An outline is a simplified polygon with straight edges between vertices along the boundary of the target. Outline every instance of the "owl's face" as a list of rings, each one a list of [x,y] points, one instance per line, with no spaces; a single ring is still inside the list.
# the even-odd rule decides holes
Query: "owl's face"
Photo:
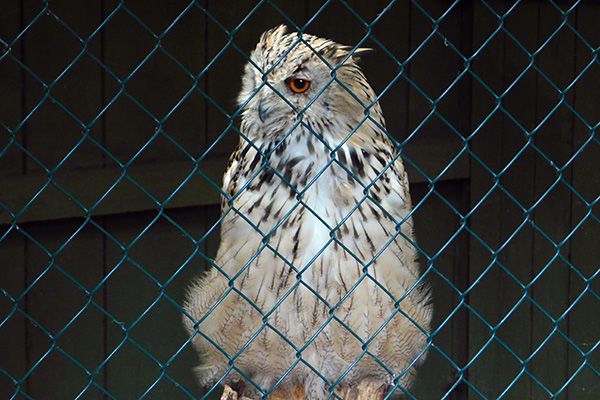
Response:
[[[357,87],[356,76],[363,77],[357,64],[355,55],[368,49],[358,49],[352,52],[353,48],[340,45],[331,41],[304,34],[300,37],[297,33],[285,34],[286,27],[281,26],[263,34],[246,67],[238,102],[244,109],[243,116],[244,123],[253,125],[263,133],[279,134],[292,127],[300,121],[308,126],[317,125],[332,118],[336,115],[350,115],[357,113],[364,116],[365,107],[370,105],[374,100],[374,95],[369,85]],[[335,112],[344,107],[343,113]]]
[[[336,89],[337,83],[332,77],[332,68],[319,59],[300,59],[293,64],[279,67],[262,69],[269,72],[265,74],[253,67],[250,76],[254,86],[251,90],[251,99],[248,105],[250,110],[256,114],[262,123],[269,124],[278,119],[285,119],[294,122],[301,114],[304,118],[315,117],[316,109],[321,109]],[[300,43],[296,47],[306,47]]]

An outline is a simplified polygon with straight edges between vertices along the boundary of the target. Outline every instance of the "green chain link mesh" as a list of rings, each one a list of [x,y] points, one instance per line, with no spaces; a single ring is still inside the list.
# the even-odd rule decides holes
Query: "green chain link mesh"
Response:
[[[180,322],[186,285],[205,268],[211,268],[219,238],[221,178],[228,157],[239,137],[239,111],[234,105],[243,66],[260,33],[279,24],[351,45],[371,47],[377,51],[361,60],[366,76],[379,94],[390,133],[395,137],[409,172],[419,250],[424,277],[433,287],[435,314],[428,357],[412,390],[394,390],[411,399],[600,399],[600,141],[597,136],[600,118],[600,1],[475,0],[321,1],[88,1],[14,0],[0,6],[0,399],[218,399],[220,388],[199,388],[191,370],[198,360]]]

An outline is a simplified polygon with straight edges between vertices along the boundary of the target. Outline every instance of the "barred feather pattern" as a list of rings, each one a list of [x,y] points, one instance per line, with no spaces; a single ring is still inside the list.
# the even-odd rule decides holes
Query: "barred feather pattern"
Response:
[[[191,286],[185,305],[184,323],[200,356],[201,364],[196,370],[201,384],[210,385],[228,374],[222,383],[245,382],[246,396],[271,391],[275,385],[286,391],[302,385],[308,400],[326,399],[335,383],[340,387],[362,381],[377,385],[398,383],[408,390],[414,377],[416,368],[425,358],[432,311],[429,290],[421,281],[412,231],[411,204],[407,176],[401,159],[385,128],[385,122],[377,98],[358,65],[358,56],[368,49],[355,49],[307,34],[287,33],[283,25],[263,34],[245,70],[238,103],[243,107],[240,144],[232,155],[224,177],[220,244],[213,268]],[[311,84],[304,93],[291,91],[289,79],[301,79]]]

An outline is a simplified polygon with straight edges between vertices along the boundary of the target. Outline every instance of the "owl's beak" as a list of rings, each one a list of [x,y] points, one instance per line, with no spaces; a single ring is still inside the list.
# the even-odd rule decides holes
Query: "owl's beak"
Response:
[[[265,104],[265,100],[264,98],[260,100],[258,107],[258,113],[260,120],[264,123],[267,118],[268,118],[270,110],[268,106]]]

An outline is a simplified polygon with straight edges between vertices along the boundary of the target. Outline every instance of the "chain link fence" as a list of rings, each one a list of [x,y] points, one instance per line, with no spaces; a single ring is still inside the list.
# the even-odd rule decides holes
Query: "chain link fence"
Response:
[[[24,0],[1,3],[0,13],[0,397],[14,399],[192,399],[219,398],[219,387],[200,388],[192,371],[198,360],[180,320],[188,284],[211,264],[219,242],[221,182],[228,156],[239,140],[239,110],[234,104],[245,62],[262,32],[280,24],[348,45],[374,48],[374,53],[362,57],[361,66],[379,98],[390,134],[395,138],[409,174],[421,268],[433,291],[434,316],[427,359],[410,391],[397,387],[393,394],[415,399],[597,399],[600,394],[600,227],[600,141],[597,135],[600,120],[599,1],[430,0],[380,1],[144,1],[95,0],[87,2]]]

